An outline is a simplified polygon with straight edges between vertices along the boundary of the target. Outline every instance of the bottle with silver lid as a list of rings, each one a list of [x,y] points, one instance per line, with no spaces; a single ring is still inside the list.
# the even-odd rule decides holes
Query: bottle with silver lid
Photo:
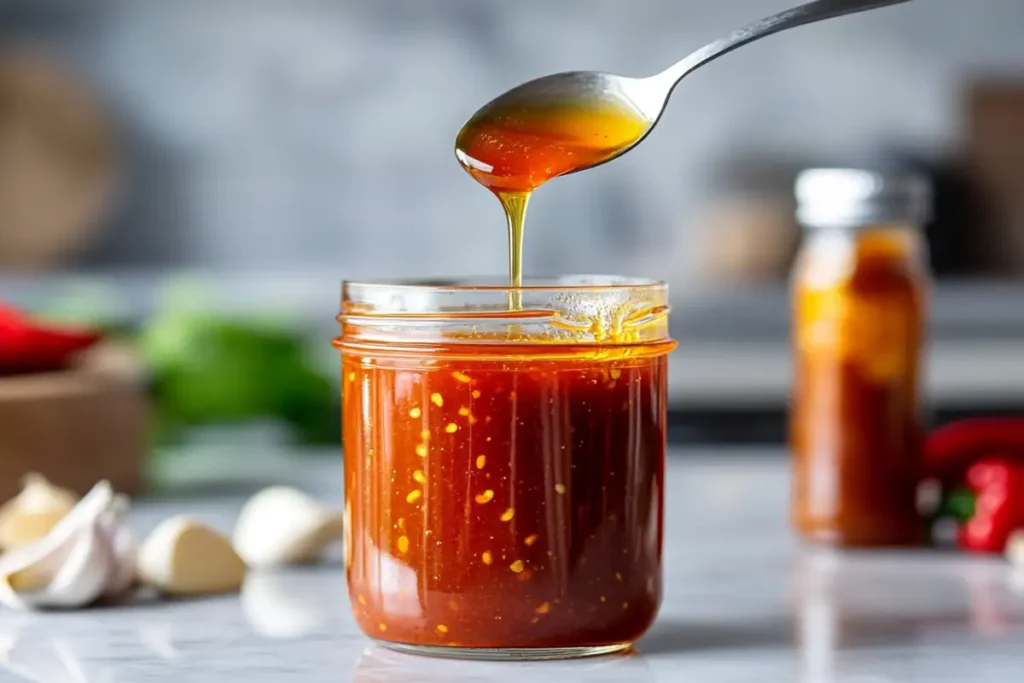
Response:
[[[792,520],[798,531],[807,539],[853,546],[909,545],[923,540],[923,526],[916,509],[921,423],[919,383],[924,335],[924,311],[928,279],[924,241],[920,227],[929,217],[930,194],[927,182],[917,176],[856,169],[813,169],[801,173],[796,184],[799,221],[807,230],[794,267],[792,279],[794,378],[790,425],[794,478]]]

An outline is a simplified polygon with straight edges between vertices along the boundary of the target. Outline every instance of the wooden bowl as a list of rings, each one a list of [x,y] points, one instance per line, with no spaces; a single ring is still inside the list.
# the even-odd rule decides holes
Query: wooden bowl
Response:
[[[39,472],[56,484],[83,494],[101,479],[108,479],[116,490],[131,494],[140,488],[143,463],[148,444],[148,410],[142,366],[130,351],[112,344],[102,344],[81,357],[72,369],[60,372],[0,377],[0,502],[19,492],[21,478],[28,472]]]

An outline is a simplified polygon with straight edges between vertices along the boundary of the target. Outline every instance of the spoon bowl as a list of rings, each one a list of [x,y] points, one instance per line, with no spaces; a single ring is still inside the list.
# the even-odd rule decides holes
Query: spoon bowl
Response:
[[[550,75],[519,85],[484,106],[463,126],[456,140],[456,157],[475,179],[495,191],[529,191],[550,178],[604,163],[627,151],[649,133],[665,103],[654,102],[648,95],[652,92],[642,80],[593,71],[578,71]]]

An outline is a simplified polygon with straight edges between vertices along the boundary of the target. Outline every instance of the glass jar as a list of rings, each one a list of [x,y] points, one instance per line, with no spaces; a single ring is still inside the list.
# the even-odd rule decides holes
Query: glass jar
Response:
[[[917,177],[888,176],[860,170],[822,169],[803,172],[797,182],[800,221],[808,231],[794,268],[792,283],[795,382],[792,400],[790,434],[794,474],[792,516],[795,527],[806,539],[856,546],[909,545],[922,541],[924,529],[916,508],[921,433],[919,381],[924,329],[924,307],[928,280],[924,243],[919,227],[927,217],[929,187]]]
[[[667,376],[667,354],[676,346],[668,337],[667,286],[657,282],[611,278],[561,278],[510,290],[507,286],[448,283],[346,283],[343,288],[341,335],[335,342],[342,359],[347,584],[356,621],[366,634],[398,649],[474,658],[548,658],[601,654],[626,648],[652,624],[660,599]],[[508,302],[521,297],[522,307],[511,311]]]

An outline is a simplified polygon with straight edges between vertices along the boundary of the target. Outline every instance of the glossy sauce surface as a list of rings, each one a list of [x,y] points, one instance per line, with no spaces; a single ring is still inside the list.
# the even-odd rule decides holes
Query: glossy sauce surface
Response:
[[[510,286],[519,287],[522,281],[522,250],[526,210],[531,192],[552,178],[595,165],[614,157],[635,144],[649,128],[649,122],[637,111],[618,99],[609,99],[596,102],[552,102],[544,106],[519,107],[514,104],[493,103],[476,114],[459,132],[456,142],[456,156],[470,175],[499,198],[505,212],[509,236]]]
[[[794,282],[796,369],[791,429],[794,470],[793,521],[799,531],[810,539],[854,546],[913,545],[923,540],[923,527],[916,508],[921,432],[918,383],[923,331],[923,312],[926,282],[920,237],[912,228],[880,227],[851,236],[823,233],[812,237],[798,261]]]
[[[437,349],[428,357],[343,354],[346,508],[350,531],[346,565],[353,608],[361,629],[377,638],[408,644],[506,648],[595,646],[630,642],[643,633],[654,619],[661,594],[662,493],[665,440],[666,351],[665,347],[558,347],[563,357],[534,359],[520,346],[460,346],[457,358]]]

